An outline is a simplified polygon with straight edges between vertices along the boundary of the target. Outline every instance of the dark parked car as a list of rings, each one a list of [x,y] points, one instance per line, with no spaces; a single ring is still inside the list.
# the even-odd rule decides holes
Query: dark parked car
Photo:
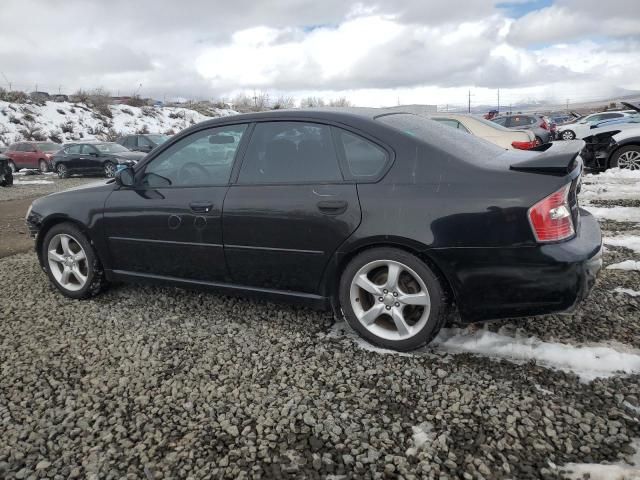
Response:
[[[50,170],[50,160],[54,153],[61,149],[62,145],[51,142],[18,142],[10,145],[4,153],[10,160],[9,165],[13,172],[15,172],[23,168],[34,169],[38,169],[44,173]]]
[[[0,186],[4,187],[5,186],[11,186],[13,183],[13,173],[10,167],[9,168],[9,163],[10,159],[1,153],[0,154]]]
[[[107,177],[114,177],[117,170],[123,166],[133,166],[146,155],[139,152],[132,152],[117,143],[109,142],[95,143],[82,143],[68,144],[52,158],[52,166],[60,178],[66,178],[71,174],[103,174]]]
[[[147,153],[170,138],[168,135],[156,134],[138,134],[134,135],[129,135],[117,138],[116,142],[132,151],[138,151]]]
[[[502,317],[542,314],[571,309],[587,295],[601,266],[601,233],[595,218],[577,206],[577,188],[583,166],[578,153],[581,141],[549,145],[545,152],[508,150],[416,115],[365,110],[355,113],[303,110],[277,111],[217,118],[186,129],[133,167],[119,171],[114,182],[55,194],[34,201],[26,218],[41,264],[55,287],[68,297],[82,299],[99,293],[108,281],[152,282],[302,302],[321,308],[331,307],[368,341],[389,348],[409,350],[429,342],[444,323],[445,314],[454,303],[465,323]]]
[[[492,121],[508,128],[531,130],[535,135],[536,141],[539,145],[548,143],[554,140],[554,134],[551,126],[544,116],[533,114],[514,114],[512,115],[499,116],[492,119]],[[555,124],[552,128],[555,129]]]

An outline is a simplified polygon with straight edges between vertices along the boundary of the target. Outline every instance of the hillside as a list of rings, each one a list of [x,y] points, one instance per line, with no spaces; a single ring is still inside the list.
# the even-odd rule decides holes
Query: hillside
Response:
[[[94,109],[82,103],[56,102],[45,102],[41,104],[29,103],[11,103],[0,100],[0,146],[18,141],[29,140],[42,141],[49,140],[59,143],[89,139],[114,140],[118,135],[134,133],[155,133],[174,134],[185,128],[210,118],[234,114],[233,110],[211,109],[212,116],[206,116],[194,110],[176,107],[135,107],[124,105],[109,105],[102,109]]]

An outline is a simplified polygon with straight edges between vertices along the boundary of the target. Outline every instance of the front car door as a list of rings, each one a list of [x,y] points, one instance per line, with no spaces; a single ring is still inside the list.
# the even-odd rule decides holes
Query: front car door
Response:
[[[323,124],[304,122],[262,122],[256,124],[248,144],[236,182],[230,187],[224,204],[223,219],[225,255],[233,282],[248,286],[313,294],[318,292],[319,281],[329,260],[335,251],[359,225],[361,217],[356,185],[344,181],[333,141],[331,127]]]
[[[246,123],[198,130],[186,136],[159,152],[141,166],[136,173],[136,186],[132,188],[120,188],[113,191],[105,203],[104,226],[110,257],[110,264],[116,275],[132,277],[157,276],[170,279],[212,282],[228,280],[222,241],[222,208],[235,156],[246,129]]]
[[[65,150],[65,163],[68,170],[73,171],[78,171],[81,165],[81,161],[80,159],[82,155],[81,153],[83,145],[81,144],[77,144],[69,146]]]

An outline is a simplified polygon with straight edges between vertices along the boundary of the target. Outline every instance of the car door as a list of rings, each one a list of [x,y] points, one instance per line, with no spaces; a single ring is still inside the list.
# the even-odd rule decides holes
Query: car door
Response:
[[[10,146],[6,153],[11,159],[17,168],[23,168],[22,155],[23,157],[22,147],[23,143],[18,143]]]
[[[94,145],[85,144],[81,146],[80,154],[78,158],[78,165],[77,169],[85,173],[92,172],[102,172],[103,170],[102,162],[104,161],[99,151]]]
[[[65,151],[65,163],[68,170],[78,171],[81,167],[81,158],[82,144],[76,144],[68,147]]]
[[[329,125],[305,122],[262,122],[256,124],[248,144],[236,182],[230,187],[225,200],[223,214],[224,245],[227,264],[234,283],[256,287],[316,294],[324,270],[331,256],[360,223],[361,213],[355,184],[344,182]]]
[[[29,143],[23,143],[22,156],[21,162],[24,168],[34,169],[38,168],[38,151],[35,144]]]
[[[111,264],[116,273],[132,276],[152,275],[183,280],[216,282],[228,280],[222,241],[222,208],[235,156],[247,127],[245,123],[198,130],[180,139],[143,164],[136,174],[135,187],[115,189],[105,203],[104,223]]]

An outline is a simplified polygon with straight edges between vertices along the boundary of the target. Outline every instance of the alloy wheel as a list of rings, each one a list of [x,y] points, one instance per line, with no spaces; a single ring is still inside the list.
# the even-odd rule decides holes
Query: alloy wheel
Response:
[[[39,163],[39,168],[42,173],[44,173],[48,172],[48,166],[46,162],[47,161],[41,160]]]
[[[104,166],[105,176],[109,178],[111,178],[115,176],[117,170],[116,166],[112,163],[111,162],[107,162]]]
[[[47,258],[50,271],[58,284],[65,289],[71,291],[77,291],[83,288],[87,282],[89,270],[86,253],[78,241],[70,235],[61,233],[53,237],[49,243],[47,250]]]
[[[403,263],[392,260],[376,260],[361,267],[351,281],[350,296],[351,306],[359,322],[374,335],[387,340],[404,340],[412,337],[422,329],[428,320],[431,308],[431,299],[425,283],[416,272]]]
[[[9,164],[8,165],[12,173],[12,174],[17,172],[17,168],[13,162],[9,162]]]
[[[640,151],[636,150],[630,150],[621,154],[618,158],[618,167],[631,170],[640,170]]]
[[[561,138],[564,140],[573,140],[575,136],[575,135],[572,131],[568,130],[563,132],[562,133]]]
[[[57,171],[59,178],[65,178],[67,175],[67,169],[65,165],[61,164],[57,166]]]

